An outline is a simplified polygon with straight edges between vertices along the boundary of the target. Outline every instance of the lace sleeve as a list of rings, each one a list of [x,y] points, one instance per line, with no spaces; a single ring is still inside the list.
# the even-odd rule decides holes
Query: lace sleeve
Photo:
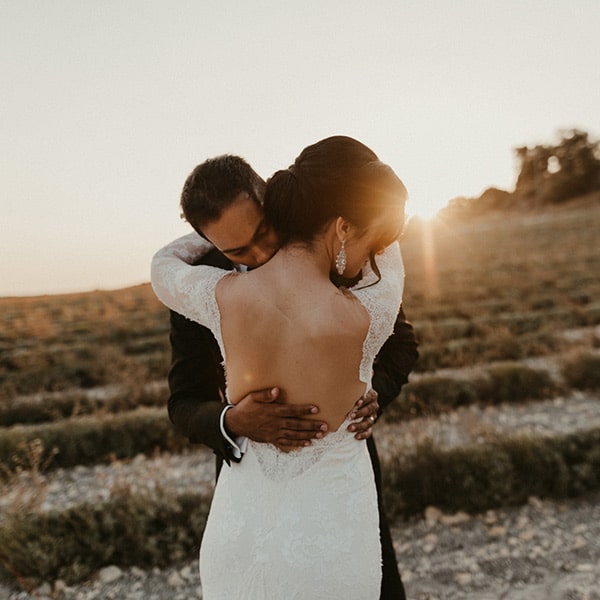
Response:
[[[158,299],[169,308],[186,317],[210,328],[214,332],[219,320],[218,308],[214,293],[217,282],[230,271],[204,265],[194,266],[190,264],[211,250],[213,246],[195,232],[176,240],[159,250],[153,257],[151,267],[151,285]]]
[[[366,308],[371,318],[369,330],[363,346],[363,357],[360,369],[360,379],[366,383],[370,382],[373,362],[377,353],[385,341],[393,332],[393,327],[401,305],[404,282],[404,269],[399,244],[395,242],[386,248],[383,254],[376,256],[375,260],[382,276],[379,281],[369,265],[363,271],[364,275],[362,280],[350,290],[361,302]]]

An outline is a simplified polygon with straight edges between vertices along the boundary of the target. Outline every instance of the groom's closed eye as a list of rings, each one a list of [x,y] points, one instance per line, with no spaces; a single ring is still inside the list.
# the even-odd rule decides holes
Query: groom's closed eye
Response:
[[[246,245],[230,249],[223,249],[220,251],[224,254],[227,254],[235,256],[240,256],[247,252],[252,246],[266,236],[269,231],[269,227],[268,227],[263,219],[259,224],[256,229],[250,242]]]

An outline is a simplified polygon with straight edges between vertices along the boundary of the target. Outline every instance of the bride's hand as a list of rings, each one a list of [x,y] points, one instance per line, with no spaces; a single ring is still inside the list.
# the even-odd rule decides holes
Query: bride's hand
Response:
[[[348,430],[355,433],[356,440],[368,439],[372,434],[372,428],[378,416],[379,405],[378,402],[378,395],[376,391],[371,389],[367,392],[358,400],[353,408],[348,415],[348,418],[355,421],[348,426]]]

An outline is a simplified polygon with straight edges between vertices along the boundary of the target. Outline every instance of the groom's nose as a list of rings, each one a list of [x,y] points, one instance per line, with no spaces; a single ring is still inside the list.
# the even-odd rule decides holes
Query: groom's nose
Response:
[[[256,267],[260,266],[269,261],[272,257],[274,253],[274,249],[269,247],[257,246],[253,248],[252,254],[253,264],[252,266]]]

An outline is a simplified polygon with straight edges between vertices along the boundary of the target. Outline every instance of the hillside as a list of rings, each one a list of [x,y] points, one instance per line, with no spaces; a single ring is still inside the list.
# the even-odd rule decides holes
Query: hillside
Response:
[[[384,465],[386,503],[396,526],[398,556],[415,595],[460,588],[451,598],[472,598],[486,588],[491,576],[504,591],[520,581],[532,583],[558,560],[567,574],[600,560],[578,508],[572,511],[576,535],[560,534],[578,547],[573,550],[549,546],[538,551],[523,519],[544,518],[544,539],[550,539],[562,506],[550,503],[574,497],[589,514],[597,514],[597,492],[600,488],[600,382],[600,254],[596,238],[600,227],[600,203],[586,199],[541,212],[485,215],[468,222],[411,222],[401,242],[406,272],[404,307],[419,340],[421,357],[409,383],[375,429]],[[166,375],[169,363],[168,316],[148,284],[116,291],[21,298],[0,298],[0,574],[14,590],[18,575],[24,587],[63,580],[74,586],[60,597],[85,597],[98,570],[109,565],[130,570],[118,594],[136,594],[142,578],[163,589],[197,589],[197,581],[188,561],[195,557],[213,483],[213,454],[179,439],[166,417]],[[512,564],[505,563],[501,548],[488,545],[515,527]],[[481,558],[463,556],[459,541],[463,535],[481,545]],[[107,597],[109,586],[95,582],[95,597]],[[514,565],[524,562],[540,572],[526,575]],[[127,539],[128,556],[118,550]],[[537,564],[529,552],[540,552]],[[31,553],[43,558],[32,564]],[[585,572],[576,581],[590,581]]]
[[[597,244],[600,221],[600,203],[586,198],[578,203],[535,213],[495,213],[468,223],[447,224],[440,220],[427,224],[416,222],[409,224],[402,243],[406,274],[404,308],[420,339],[422,357],[417,369],[421,371],[453,366],[460,367],[477,362],[546,354],[569,346],[562,333],[565,329],[598,324],[600,308],[600,255]],[[148,284],[120,290],[20,298],[0,298],[0,392],[5,399],[25,394],[57,391],[75,387],[90,388],[117,383],[135,386],[135,379],[161,380],[168,369],[168,313],[155,297]]]

